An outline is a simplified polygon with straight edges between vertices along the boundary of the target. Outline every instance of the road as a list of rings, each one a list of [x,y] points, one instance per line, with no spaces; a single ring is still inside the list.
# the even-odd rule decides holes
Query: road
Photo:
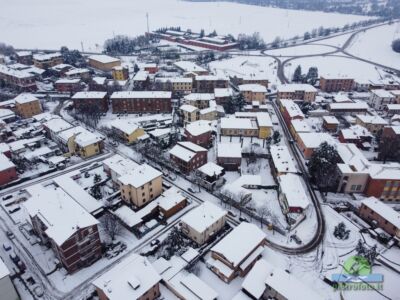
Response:
[[[286,76],[284,71],[287,64],[292,61],[303,58],[318,57],[325,57],[341,55],[345,58],[352,59],[367,63],[375,66],[381,68],[400,74],[400,70],[392,67],[388,66],[366,59],[356,56],[348,52],[347,49],[349,47],[356,36],[361,33],[374,28],[387,25],[387,21],[386,23],[379,24],[358,30],[352,33],[349,37],[343,44],[341,47],[331,45],[322,43],[315,43],[315,41],[309,42],[304,43],[303,45],[309,44],[325,46],[332,48],[334,50],[323,53],[313,54],[298,55],[286,56],[280,56],[268,54],[268,50],[261,51],[262,55],[273,58],[277,61],[277,75],[281,83],[289,83],[290,81]],[[333,37],[328,37],[325,39],[332,38]],[[283,61],[282,58],[286,58]],[[324,39],[318,40],[320,41]]]

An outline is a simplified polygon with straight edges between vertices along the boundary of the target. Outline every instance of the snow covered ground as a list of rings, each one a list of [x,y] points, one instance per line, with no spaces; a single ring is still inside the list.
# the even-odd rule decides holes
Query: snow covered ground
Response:
[[[269,50],[265,52],[266,54],[280,56],[296,56],[303,55],[318,54],[322,54],[330,52],[337,50],[333,48],[328,46],[317,45],[311,44],[307,44],[309,45],[304,45],[285,48],[279,49]]]
[[[274,8],[245,5],[233,3],[215,2],[198,3],[175,0],[152,0],[142,1],[118,0],[111,1],[105,0],[72,0],[68,1],[38,0],[33,1],[27,0],[0,0],[0,25],[2,29],[0,33],[0,40],[13,45],[18,48],[48,48],[57,49],[63,46],[81,49],[81,41],[86,51],[100,51],[104,40],[118,34],[125,34],[132,35],[143,34],[146,30],[146,13],[149,14],[150,31],[165,26],[179,26],[197,31],[202,28],[208,31],[216,30],[221,33],[230,33],[234,34],[259,32],[266,41],[270,42],[277,36],[288,38],[297,35],[301,35],[305,32],[320,26],[328,27],[339,26],[368,18],[359,16],[318,12],[286,10]]]
[[[388,66],[400,69],[400,53],[397,53],[392,50],[391,45],[392,41],[397,38],[400,38],[400,22],[389,25],[381,26],[358,34],[354,39],[348,49],[348,52],[354,55]]]
[[[217,75],[234,76],[238,76],[238,77],[246,75],[264,76],[273,84],[279,83],[277,76],[277,66],[276,62],[273,58],[269,57],[245,56],[240,56],[224,60],[211,62],[209,65],[211,71],[215,72]]]
[[[385,77],[386,73],[380,68],[378,68],[370,64],[341,56],[321,56],[319,57],[313,57],[296,59],[287,64],[285,70],[285,75],[290,79],[292,78],[295,68],[299,65],[301,65],[303,72],[307,72],[308,68],[314,66],[318,67],[319,75],[344,77],[348,76],[348,77],[363,81],[373,80],[378,80]]]

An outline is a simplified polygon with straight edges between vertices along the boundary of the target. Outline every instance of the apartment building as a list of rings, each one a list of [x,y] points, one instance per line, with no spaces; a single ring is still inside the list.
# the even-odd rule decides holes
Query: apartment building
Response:
[[[358,211],[361,218],[375,226],[382,229],[389,234],[398,238],[400,238],[400,214],[391,207],[374,197],[370,197],[361,201],[361,205]]]
[[[369,109],[369,105],[367,103],[363,102],[359,101],[361,102],[343,103],[332,103],[328,104],[328,110],[330,114],[337,115],[350,115],[361,114],[365,114],[367,113]]]
[[[278,102],[280,110],[287,126],[290,128],[291,122],[291,121],[297,119],[302,121],[305,117],[303,113],[300,108],[294,101],[286,99],[280,99]]]
[[[157,78],[156,80],[156,84],[160,84],[161,86],[161,90],[163,90],[175,92],[190,93],[192,91],[193,85],[193,79],[189,77],[173,77],[169,78]]]
[[[178,142],[169,152],[170,158],[183,173],[188,174],[192,171],[198,168],[207,163],[207,157],[208,151],[204,148],[191,142]]]
[[[336,132],[340,123],[338,119],[334,116],[323,116],[323,122],[322,127],[326,130],[332,132]]]
[[[254,101],[256,101],[260,103],[265,103],[266,98],[265,100],[267,89],[264,85],[256,84],[244,84],[238,86],[240,92],[243,96],[246,102],[250,103]]]
[[[231,88],[218,88],[214,89],[214,96],[215,100],[218,105],[225,105],[229,102],[230,102],[232,98],[234,95],[233,89]]]
[[[50,68],[63,63],[63,58],[61,54],[62,53],[56,52],[55,53],[41,54],[37,54],[33,55],[33,62],[34,64],[37,68],[46,69]]]
[[[14,97],[15,103],[15,107],[17,114],[23,118],[29,118],[35,115],[42,113],[42,108],[39,99],[32,95],[33,94],[25,93],[21,93],[23,94],[19,94],[15,99]]]
[[[14,164],[7,156],[2,153],[0,153],[0,186],[7,184],[17,179],[18,177],[16,170],[16,166]]]
[[[370,97],[368,101],[369,105],[377,110],[384,110],[385,106],[389,104],[396,103],[396,97],[389,91],[382,89],[375,89],[370,91]]]
[[[184,104],[191,105],[198,108],[199,109],[204,109],[210,107],[210,102],[214,100],[215,99],[214,94],[215,93],[192,93],[183,97]]]
[[[339,78],[333,77],[321,76],[320,79],[320,89],[325,92],[338,92],[343,91],[348,92],[352,91],[352,90],[354,86],[354,79],[348,78]]]
[[[199,75],[194,77],[193,86],[193,90],[197,93],[214,93],[215,88],[228,88],[229,86],[229,81],[227,78],[214,75]]]
[[[387,121],[385,120],[381,117],[377,115],[356,115],[356,124],[357,124],[364,127],[369,131],[374,134],[376,134],[380,131],[383,130],[384,127],[388,125]]]
[[[30,196],[27,201],[23,204],[29,216],[29,221],[32,225],[33,231],[38,235],[41,244],[48,245],[52,248],[56,256],[68,273],[72,273],[92,264],[102,256],[101,243],[98,228],[98,221],[80,205],[63,190],[59,188],[47,188],[40,185],[36,185],[26,189]]]
[[[26,65],[32,65],[33,63],[33,56],[31,51],[19,51],[15,53],[16,59],[18,63]]]
[[[121,63],[120,59],[116,58],[106,55],[92,55],[88,57],[88,62],[91,67],[99,70],[107,72],[111,72],[114,67],[121,66]]]
[[[110,97],[112,105],[113,113],[166,113],[172,111],[171,98],[172,95],[171,92],[163,91],[122,91],[120,92],[114,92]]]
[[[32,92],[37,90],[37,87],[35,79],[35,75],[32,74],[23,70],[18,70],[12,69],[7,66],[0,64],[0,80],[3,80],[6,85],[16,89],[17,90],[23,92]]]
[[[296,100],[304,101],[309,103],[314,102],[317,94],[317,89],[312,86],[313,85],[305,84],[284,84],[277,87],[277,99],[279,100],[283,99]]]
[[[127,174],[120,177],[118,179],[120,185],[121,197],[127,204],[136,208],[142,207],[146,205],[159,196],[162,192],[162,173],[147,164],[143,164],[133,170]]]
[[[193,143],[205,148],[209,148],[212,142],[212,128],[210,124],[210,122],[203,120],[198,120],[200,121],[196,121],[189,124],[185,127],[184,135],[186,140]]]
[[[151,263],[144,257],[137,254],[133,253],[92,282],[96,289],[97,297],[101,300],[120,300],[125,299],[150,300],[159,299],[161,295],[159,285],[161,278],[160,276]]]
[[[231,118],[226,117],[221,119],[220,127],[221,135],[230,136],[256,137],[260,136],[259,135],[259,129],[256,120],[249,118],[243,118],[229,117]]]
[[[131,144],[137,141],[139,137],[143,136],[146,132],[136,124],[129,121],[121,120],[117,119],[111,123],[112,131],[113,129],[114,133],[124,141],[129,144]]]
[[[79,78],[73,79],[63,78],[57,80],[54,85],[56,90],[59,92],[64,92],[75,93],[79,91],[83,90],[84,86]]]
[[[182,218],[180,222],[180,228],[183,234],[184,234],[199,245],[202,245],[206,243],[211,239],[216,236],[225,225],[226,221],[227,212],[216,205],[208,201],[202,202],[202,204],[191,211]]]
[[[112,68],[112,76],[114,80],[122,81],[130,79],[129,78],[129,71],[128,67],[124,66],[116,66]]]
[[[108,112],[108,97],[106,92],[101,92],[93,91],[85,92],[81,91],[74,94],[72,98],[74,108],[79,111],[94,112]]]
[[[179,62],[174,62],[174,66],[179,69],[182,73],[192,73],[196,75],[208,75],[209,73],[209,71],[198,65],[192,62],[188,61],[177,61]]]
[[[265,139],[271,136],[273,127],[272,121],[270,116],[268,112],[236,112],[234,117],[241,119],[246,119],[255,120],[257,124],[258,128],[258,138],[263,139]]]
[[[266,244],[265,233],[252,223],[242,222],[211,249],[211,258],[206,263],[217,276],[226,283],[229,283],[238,276],[243,277],[248,273],[256,262],[260,258]],[[240,245],[240,247],[234,247],[231,245]]]
[[[196,107],[191,105],[185,104],[184,104],[180,106],[179,109],[182,115],[184,124],[190,123],[196,121],[198,121],[200,118],[200,110]]]
[[[217,163],[218,165],[223,167],[225,170],[230,171],[237,171],[241,167],[242,153],[241,144],[237,143],[218,143],[217,148]]]

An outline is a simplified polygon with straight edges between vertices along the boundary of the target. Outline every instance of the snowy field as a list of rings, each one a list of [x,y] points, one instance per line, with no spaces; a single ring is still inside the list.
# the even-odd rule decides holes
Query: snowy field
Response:
[[[397,53],[392,50],[391,45],[392,41],[397,38],[400,38],[400,22],[397,23],[378,27],[359,34],[354,39],[348,50],[349,53],[387,66],[400,69],[400,53]]]
[[[210,70],[218,75],[233,76],[238,76],[238,77],[246,75],[249,76],[263,76],[267,77],[270,83],[275,84],[279,83],[277,76],[277,64],[275,60],[270,57],[244,56],[240,56],[220,61],[215,61],[210,63],[209,66]]]
[[[295,68],[299,65],[301,65],[303,73],[307,73],[308,68],[314,66],[318,67],[319,75],[343,77],[347,76],[361,81],[376,80],[383,78],[387,75],[383,70],[370,64],[353,59],[340,56],[330,56],[328,57],[313,57],[297,59],[292,61],[286,65],[285,74],[289,80],[292,78]]]
[[[123,0],[108,1],[104,0],[88,0],[84,1],[76,0],[63,1],[45,0],[0,0],[0,41],[12,44],[18,48],[41,48],[57,49],[64,45],[73,48],[81,49],[81,41],[86,51],[100,51],[105,39],[109,38],[116,34],[123,34],[132,35],[143,34],[146,30],[146,13],[149,13],[149,24],[151,30],[166,26],[179,26],[197,31],[202,28],[208,31],[216,29],[220,34],[229,33],[236,35],[243,32],[248,33],[259,31],[266,41],[271,41],[278,35],[285,38],[301,35],[305,32],[320,26],[328,27],[339,26],[366,19],[367,17],[351,15],[304,11],[285,10],[281,9],[220,2],[198,3],[175,0],[153,0],[141,1]]]
[[[318,54],[322,54],[330,52],[337,50],[333,48],[328,46],[319,45],[307,44],[309,45],[304,45],[285,48],[279,49],[269,50],[265,52],[266,54],[278,56],[296,56],[303,55]]]

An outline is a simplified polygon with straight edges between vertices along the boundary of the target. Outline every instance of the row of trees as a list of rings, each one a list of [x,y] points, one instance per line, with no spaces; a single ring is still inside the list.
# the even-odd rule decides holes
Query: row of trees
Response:
[[[130,37],[123,35],[118,35],[114,37],[105,41],[104,46],[105,52],[112,55],[125,55],[133,53],[133,52],[149,45],[151,41],[149,37],[144,35],[140,35],[136,37]]]
[[[258,32],[256,32],[251,35],[243,34],[239,34],[237,40],[240,49],[243,50],[250,50],[248,49],[257,50],[262,50],[266,48],[266,45],[264,41]]]

